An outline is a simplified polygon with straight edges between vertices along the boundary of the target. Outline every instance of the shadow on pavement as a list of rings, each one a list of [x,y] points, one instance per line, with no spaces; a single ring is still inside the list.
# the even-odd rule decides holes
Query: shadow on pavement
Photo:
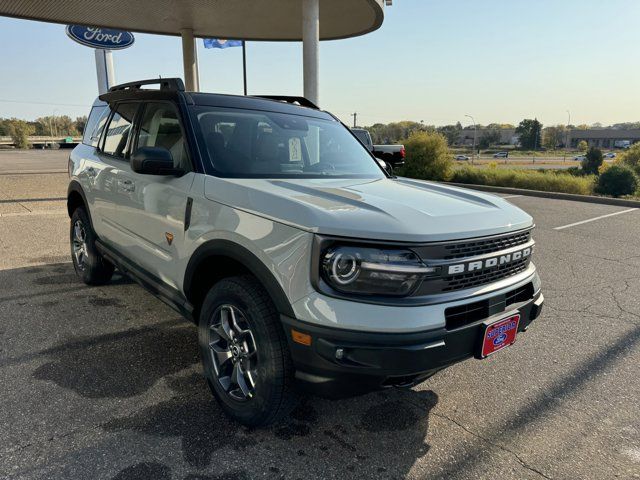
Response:
[[[482,440],[508,444],[510,436],[520,434],[529,425],[548,415],[560,405],[559,399],[563,399],[576,393],[588,383],[604,373],[616,363],[623,361],[625,356],[640,344],[640,327],[636,326],[620,338],[607,349],[585,361],[551,384],[549,388],[543,390],[526,405],[521,408],[503,425],[492,428],[494,434]],[[466,471],[473,471],[477,465],[487,460],[488,453],[485,448],[469,449],[465,454],[460,456],[445,469],[442,478],[454,478]]]
[[[149,442],[152,458],[147,454],[134,457],[137,463],[122,468],[114,480],[180,478],[186,480],[219,480],[253,478],[257,475],[269,478],[297,478],[304,472],[317,472],[320,477],[364,478],[405,477],[418,458],[428,454],[430,446],[426,443],[430,412],[439,399],[432,391],[387,390],[351,399],[336,401],[308,398],[284,423],[268,429],[251,430],[231,421],[221,412],[199,370],[197,332],[193,325],[178,319],[163,307],[156,310],[152,299],[141,302],[137,298],[139,287],[131,284],[110,293],[109,287],[100,287],[95,295],[84,290],[78,295],[53,293],[67,288],[77,290],[82,287],[73,274],[71,264],[32,267],[0,273],[0,279],[19,279],[16,285],[4,291],[7,311],[30,302],[20,318],[30,318],[50,336],[57,335],[57,325],[65,325],[66,338],[49,348],[2,359],[0,365],[26,363],[34,359],[43,360],[28,375],[78,394],[90,404],[95,399],[121,399],[145,394],[145,407],[128,416],[103,421],[98,427],[111,434],[108,441],[123,443],[133,453],[147,436],[158,440]],[[95,335],[76,335],[74,325],[82,323],[84,332],[91,331],[91,325],[113,318],[139,318],[130,312],[131,308],[146,309],[146,318],[117,331]],[[164,395],[149,406],[154,397],[146,392],[160,381],[172,397]],[[82,308],[78,314],[65,315],[69,302],[77,302]],[[30,300],[16,299],[17,293],[32,288]],[[75,462],[82,464],[90,459],[78,450]],[[50,312],[47,322],[41,324],[37,318],[46,310]],[[113,458],[113,463],[119,466],[125,459]],[[55,387],[46,394],[56,397]],[[238,458],[251,458],[246,465]],[[170,447],[176,441],[179,448]]]
[[[162,324],[93,337],[81,337],[68,344],[58,346],[38,353],[53,359],[35,370],[33,377],[39,380],[51,381],[64,388],[72,390],[85,397],[94,398],[114,397],[118,398],[134,396],[143,393],[151,387],[161,378],[180,371],[198,362],[197,339],[195,328],[188,324],[176,324],[172,321],[173,326]],[[100,306],[109,307],[113,305],[106,299],[95,299],[103,301]]]
[[[182,448],[182,456],[188,466],[206,475],[183,477],[190,480],[209,479],[253,478],[257,472],[273,477],[296,478],[298,472],[310,471],[326,472],[326,476],[340,475],[347,478],[362,476],[371,477],[404,477],[418,458],[428,453],[429,445],[425,443],[430,411],[437,403],[438,397],[433,391],[389,390],[351,399],[336,401],[308,398],[293,412],[286,423],[267,429],[251,430],[228,419],[220,410],[211,395],[205,381],[199,373],[170,379],[168,383],[176,396],[129,417],[117,419],[104,424],[102,428],[112,432],[132,431],[158,437],[179,437]],[[121,471],[114,479],[123,480],[150,478],[151,473],[157,474],[154,478],[171,478],[171,472],[167,465],[153,462],[134,465]],[[253,458],[250,464],[254,470],[237,470],[237,458]],[[223,475],[208,476],[210,472],[220,472],[227,469],[231,470]]]

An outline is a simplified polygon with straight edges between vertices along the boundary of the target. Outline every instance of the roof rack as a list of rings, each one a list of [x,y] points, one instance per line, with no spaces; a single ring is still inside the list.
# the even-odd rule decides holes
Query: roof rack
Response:
[[[286,96],[264,95],[253,95],[253,97],[262,98],[284,102],[293,104],[297,104],[301,106],[314,109],[319,110],[319,107],[309,100],[304,97],[296,96]]]
[[[132,90],[140,90],[143,85],[153,85],[158,84],[161,90],[186,91],[182,79],[178,78],[159,78],[157,79],[152,79],[136,81],[117,85],[110,87],[109,92]]]

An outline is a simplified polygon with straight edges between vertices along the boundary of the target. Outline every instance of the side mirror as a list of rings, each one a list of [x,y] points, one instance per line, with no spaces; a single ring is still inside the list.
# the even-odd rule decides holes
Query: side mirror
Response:
[[[376,160],[378,163],[388,174],[393,176],[393,169],[390,163],[388,163],[384,160],[380,158],[376,157]]]
[[[170,151],[163,147],[139,147],[131,157],[131,167],[136,173],[152,175],[179,176],[185,174],[182,169],[175,168],[172,155]]]

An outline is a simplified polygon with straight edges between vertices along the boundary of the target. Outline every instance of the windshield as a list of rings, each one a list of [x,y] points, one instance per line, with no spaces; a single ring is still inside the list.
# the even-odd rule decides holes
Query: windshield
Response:
[[[199,106],[195,110],[209,159],[216,172],[223,176],[257,178],[317,178],[326,176],[348,178],[383,178],[384,174],[365,148],[339,122],[308,117],[281,113]]]

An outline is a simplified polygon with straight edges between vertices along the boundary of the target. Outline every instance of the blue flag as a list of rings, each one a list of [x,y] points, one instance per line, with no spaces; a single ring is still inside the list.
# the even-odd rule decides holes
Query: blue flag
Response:
[[[204,47],[208,49],[211,48],[219,48],[223,49],[225,48],[242,46],[243,42],[242,40],[236,40],[214,39],[208,39],[203,39]]]

